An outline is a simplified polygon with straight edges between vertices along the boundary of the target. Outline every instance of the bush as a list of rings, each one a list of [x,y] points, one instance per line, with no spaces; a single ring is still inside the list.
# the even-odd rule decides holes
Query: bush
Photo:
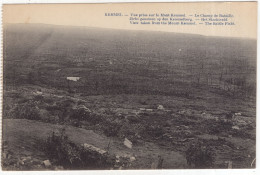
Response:
[[[187,149],[186,154],[186,158],[188,165],[192,168],[199,168],[197,169],[204,168],[211,168],[213,167],[214,159],[214,155],[213,150],[209,147],[211,146],[206,145],[199,141],[198,142],[191,144],[189,148]]]
[[[41,101],[45,98],[41,95],[38,95],[34,96],[34,101]]]
[[[44,99],[43,97],[43,101],[49,105],[54,103],[55,100],[52,98],[45,97]]]
[[[104,121],[102,123],[102,129],[105,135],[109,137],[115,137],[119,136],[119,132],[121,127],[121,124],[115,122],[111,122],[104,119]]]
[[[52,159],[54,159],[58,162],[57,163],[65,167],[70,167],[70,165],[75,164],[80,164],[80,155],[79,151],[75,149],[75,145],[73,143],[69,142],[68,137],[63,134],[59,135],[55,135],[54,131],[51,136],[47,138],[47,140],[45,146],[45,151],[46,151],[48,156]]]
[[[156,125],[146,125],[146,129],[143,131],[146,133],[143,133],[144,137],[150,137],[155,138],[162,137],[163,134],[165,134],[165,132],[161,126],[159,125],[154,126]]]
[[[9,115],[13,118],[19,118],[35,120],[39,120],[40,118],[39,110],[35,103],[30,101],[24,104],[18,105],[17,105],[12,109],[11,110],[9,114],[7,115]]]
[[[98,153],[99,152],[91,151],[86,149],[82,146],[79,146],[69,140],[65,133],[65,132],[64,128],[61,133],[58,134],[53,132],[47,139],[44,144],[44,150],[49,157],[54,163],[55,164],[60,165],[67,169],[109,169],[114,167],[115,158],[114,157],[107,154],[107,153],[103,155]]]
[[[222,120],[215,122],[217,121],[211,120],[206,120],[205,123],[205,128],[209,134],[219,134],[223,132],[226,132],[224,133],[231,131],[233,125],[231,121],[226,121]]]
[[[70,115],[70,118],[80,120],[91,120],[91,111],[83,105],[81,105],[77,106],[74,110],[73,108]]]
[[[67,108],[71,108],[74,104],[74,101],[70,99],[65,99],[65,100],[57,102],[56,105],[61,109]]]
[[[233,137],[245,138],[246,139],[250,138],[251,139],[255,139],[254,136],[249,133],[247,128],[242,128],[238,130],[234,129],[232,129],[230,133]]]

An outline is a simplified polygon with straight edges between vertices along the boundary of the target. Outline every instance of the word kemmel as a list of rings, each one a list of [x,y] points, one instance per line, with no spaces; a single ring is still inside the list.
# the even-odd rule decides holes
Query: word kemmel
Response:
[[[120,13],[105,13],[105,16],[124,16]]]

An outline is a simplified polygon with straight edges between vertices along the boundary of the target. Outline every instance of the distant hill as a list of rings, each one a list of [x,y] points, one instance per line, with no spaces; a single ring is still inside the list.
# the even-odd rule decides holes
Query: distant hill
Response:
[[[21,57],[26,51],[26,54],[42,54],[46,52],[55,53],[62,51],[63,55],[72,55],[71,51],[81,51],[77,54],[84,54],[88,56],[137,56],[156,57],[163,60],[172,59],[183,59],[188,60],[197,59],[213,59],[213,56],[218,55],[219,59],[224,59],[222,60],[245,57],[255,61],[256,45],[256,40],[252,40],[218,37],[208,37],[200,35],[186,34],[182,34],[166,32],[143,31],[123,30],[83,27],[79,27],[59,26],[43,24],[9,24],[4,27],[5,34],[6,34],[4,42],[7,48],[6,53],[16,57]],[[13,51],[15,48],[15,52],[10,52],[9,49]],[[179,49],[181,49],[181,53],[180,55]]]
[[[144,77],[151,79],[170,81],[173,80],[191,82],[197,80],[193,75],[204,75],[203,80],[207,74],[214,74],[213,80],[217,81],[218,77],[225,71],[229,70],[229,73],[236,74],[242,71],[243,75],[251,82],[255,83],[255,75],[256,51],[256,40],[238,38],[208,37],[200,35],[172,33],[167,32],[142,31],[109,29],[86,27],[79,27],[61,26],[42,24],[8,24],[4,26],[4,59],[6,67],[12,64],[13,70],[17,64],[16,74],[22,75],[26,76],[30,71],[40,70],[42,76],[54,76],[54,72],[61,68],[62,70],[59,76],[63,77],[70,76],[78,76],[94,74],[93,70],[102,77],[115,81],[116,78],[106,77],[108,75],[124,76],[120,78],[135,81],[139,78],[142,82]],[[96,79],[97,75],[93,75],[91,79]],[[5,73],[7,76],[12,73]]]

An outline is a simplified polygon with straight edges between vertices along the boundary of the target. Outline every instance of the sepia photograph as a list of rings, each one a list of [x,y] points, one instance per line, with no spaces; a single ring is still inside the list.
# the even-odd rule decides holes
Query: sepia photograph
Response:
[[[170,169],[256,169],[256,99],[257,45],[257,2],[169,2],[159,3],[37,4],[4,4],[2,8],[2,30],[3,72],[1,160],[2,171],[39,171],[46,170],[53,171],[76,170],[147,170]]]

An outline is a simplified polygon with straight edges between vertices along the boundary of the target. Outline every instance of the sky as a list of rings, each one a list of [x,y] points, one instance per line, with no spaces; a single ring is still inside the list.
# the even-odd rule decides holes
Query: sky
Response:
[[[142,30],[161,31],[183,33],[189,33],[210,36],[238,37],[257,38],[257,2],[203,2],[201,3],[119,3],[113,4],[109,3],[103,4],[37,4],[3,5],[3,21],[4,25],[7,23],[37,23],[61,25],[76,26],[82,26],[106,28],[124,29],[133,30]],[[137,14],[178,14],[184,14],[188,17],[192,17],[194,21],[195,14],[198,15],[231,14],[235,17],[229,18],[236,25],[199,25],[197,20],[197,25],[185,25],[181,26],[171,25],[149,25],[131,24],[129,19],[132,13]],[[105,13],[120,13],[124,16],[105,16]],[[201,20],[201,17],[196,18]]]

